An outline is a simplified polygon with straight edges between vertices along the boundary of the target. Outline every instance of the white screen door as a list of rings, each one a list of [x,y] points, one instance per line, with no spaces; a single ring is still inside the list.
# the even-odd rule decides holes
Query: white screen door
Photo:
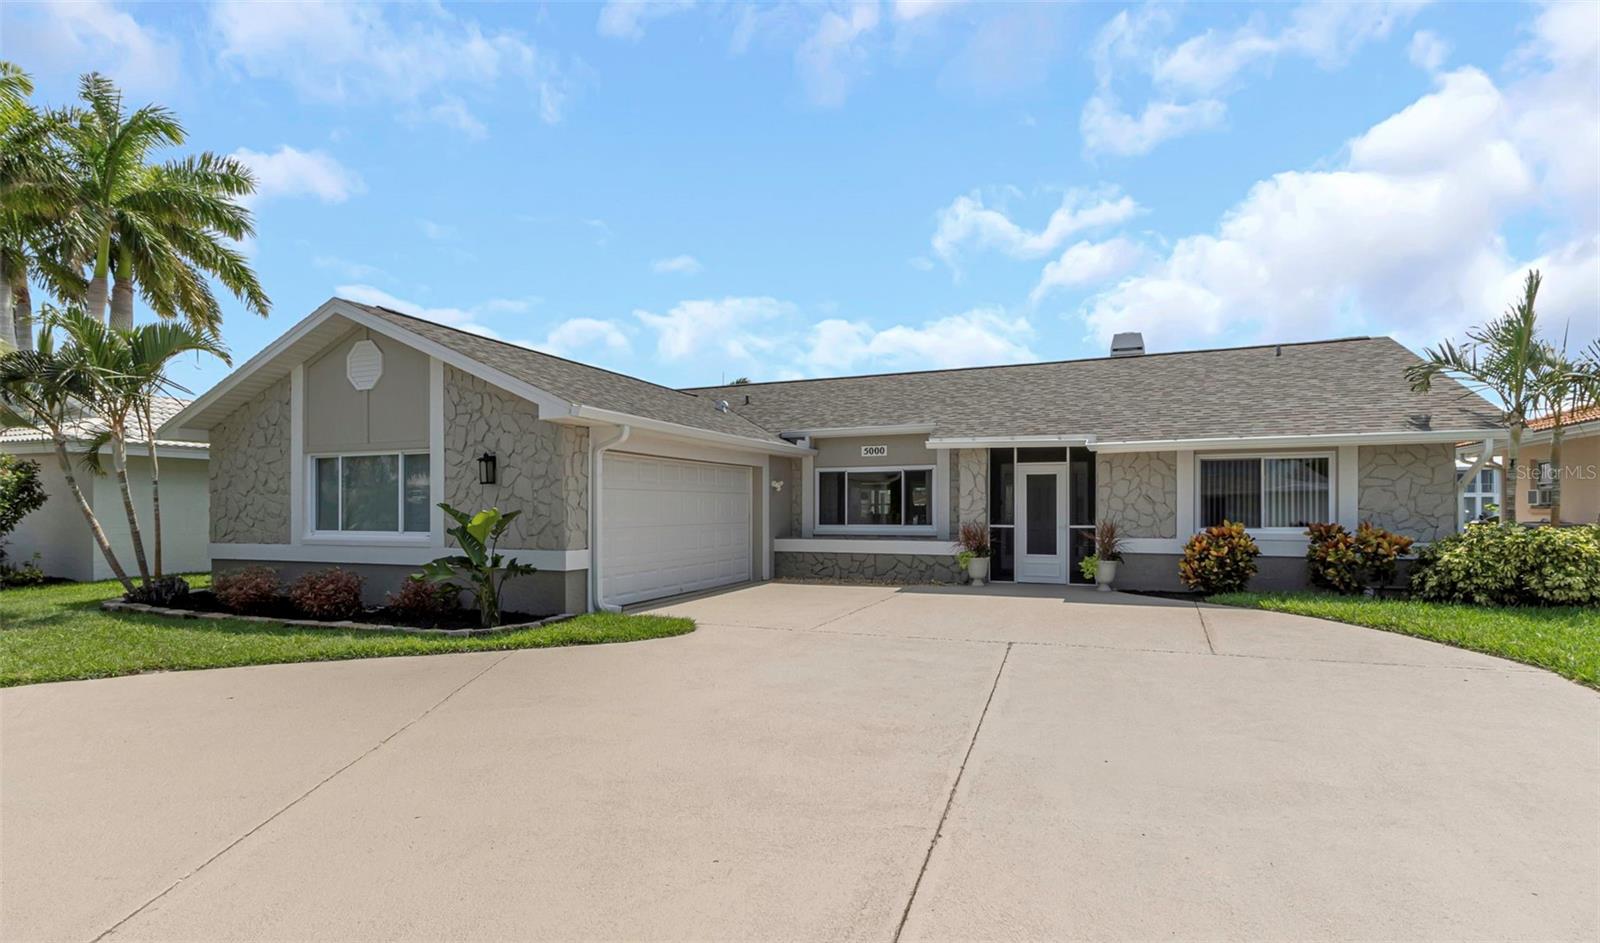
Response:
[[[1064,464],[1019,464],[1017,468],[1015,581],[1023,582],[1063,583],[1067,581],[1069,556],[1066,514],[1067,469]]]

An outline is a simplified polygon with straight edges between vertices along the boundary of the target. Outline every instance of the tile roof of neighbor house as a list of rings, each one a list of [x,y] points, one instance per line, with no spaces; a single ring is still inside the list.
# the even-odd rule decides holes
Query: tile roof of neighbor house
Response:
[[[734,410],[771,431],[932,423],[934,437],[987,437],[1041,435],[1091,435],[1102,441],[1123,441],[1458,430],[1492,431],[1501,428],[1495,408],[1454,381],[1436,382],[1429,393],[1412,393],[1403,371],[1420,358],[1389,337],[1360,337],[1337,340],[1095,359],[698,388],[692,392],[729,400]]]
[[[1565,416],[1563,426],[1568,426],[1600,420],[1600,404],[1573,411]],[[1527,428],[1534,431],[1542,431],[1552,429],[1555,424],[1556,415],[1553,414],[1534,418],[1528,421]]]
[[[106,429],[105,423],[97,416],[85,414],[69,427],[72,442],[90,441]],[[158,428],[189,404],[190,400],[163,396],[155,398],[152,408],[152,417]],[[30,428],[14,428],[0,431],[0,446],[8,444],[46,442],[50,441],[48,436]],[[206,449],[206,443],[202,442],[162,439],[157,439],[158,445],[192,449]],[[136,443],[130,441],[130,446]]]
[[[731,411],[723,413],[715,408],[716,398],[697,395],[446,326],[376,306],[356,304],[362,310],[573,403],[695,428],[771,442],[779,437]]]

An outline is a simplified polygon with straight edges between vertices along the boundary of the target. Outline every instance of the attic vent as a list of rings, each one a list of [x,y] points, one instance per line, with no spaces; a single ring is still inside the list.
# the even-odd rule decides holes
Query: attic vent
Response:
[[[354,388],[360,391],[367,391],[372,389],[381,377],[383,370],[383,356],[381,351],[371,340],[363,339],[353,344],[347,356],[347,377]]]
[[[726,400],[718,400],[715,404],[715,408],[718,412],[725,413],[729,412],[730,408],[730,403]]]
[[[1110,357],[1124,357],[1139,356],[1145,354],[1145,348],[1141,332],[1126,332],[1115,334],[1111,344]]]

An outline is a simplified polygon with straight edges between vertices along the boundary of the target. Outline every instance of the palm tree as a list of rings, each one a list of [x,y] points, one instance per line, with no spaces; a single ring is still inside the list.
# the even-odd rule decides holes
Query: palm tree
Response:
[[[133,592],[134,586],[113,550],[102,526],[78,484],[68,446],[82,413],[81,406],[91,395],[95,379],[93,369],[71,349],[57,351],[54,343],[52,324],[54,311],[47,309],[45,329],[40,333],[36,351],[13,350],[0,355],[0,427],[24,426],[38,430],[49,437],[69,491],[72,495],[109,567],[126,592]]]
[[[244,256],[229,243],[254,235],[250,212],[236,201],[254,191],[255,183],[249,169],[236,159],[210,153],[157,164],[147,163],[152,150],[181,144],[187,136],[171,111],[152,104],[124,114],[120,94],[108,78],[92,72],[80,80],[80,96],[85,104],[61,132],[77,182],[77,211],[88,236],[79,247],[78,258],[93,263],[86,293],[88,314],[105,321],[109,279],[116,277],[110,292],[110,324],[131,328],[135,288],[160,317],[184,317],[191,325],[215,334],[222,314],[206,279],[215,278],[253,312],[266,316],[270,303]]]
[[[1560,480],[1564,468],[1562,452],[1566,425],[1570,417],[1600,402],[1600,341],[1594,341],[1584,354],[1575,359],[1566,357],[1565,351],[1550,351],[1548,360],[1539,377],[1537,398],[1540,411],[1552,417],[1550,464],[1557,478],[1556,487],[1552,489],[1550,509],[1550,525],[1561,525],[1561,493]]]
[[[123,500],[134,556],[144,584],[163,575],[160,556],[161,532],[159,504],[159,477],[152,404],[155,397],[175,386],[166,375],[166,366],[176,357],[187,352],[208,352],[227,360],[226,350],[207,332],[176,322],[153,323],[127,330],[107,326],[82,313],[68,312],[57,318],[82,361],[88,368],[88,401],[94,414],[105,424],[105,431],[90,444],[90,460],[97,463],[100,444],[110,442],[113,468]],[[127,443],[136,431],[148,446],[151,459],[155,557],[153,570],[149,562],[128,473]]]
[[[1406,375],[1414,391],[1428,392],[1434,379],[1441,376],[1452,377],[1475,392],[1491,395],[1500,405],[1503,423],[1509,428],[1508,468],[1502,484],[1501,519],[1516,524],[1515,476],[1522,437],[1530,414],[1539,403],[1539,376],[1550,358],[1550,348],[1538,339],[1535,304],[1542,277],[1537,270],[1530,270],[1525,278],[1523,298],[1509,307],[1505,314],[1486,325],[1473,328],[1467,332],[1468,343],[1459,346],[1448,340],[1424,351],[1424,361],[1407,368]]]

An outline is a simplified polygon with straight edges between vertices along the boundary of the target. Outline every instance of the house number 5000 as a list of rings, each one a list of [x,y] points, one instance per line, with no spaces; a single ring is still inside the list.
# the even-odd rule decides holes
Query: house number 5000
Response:
[[[888,453],[888,447],[885,445],[863,445],[861,448],[861,457],[879,458],[886,457]]]

